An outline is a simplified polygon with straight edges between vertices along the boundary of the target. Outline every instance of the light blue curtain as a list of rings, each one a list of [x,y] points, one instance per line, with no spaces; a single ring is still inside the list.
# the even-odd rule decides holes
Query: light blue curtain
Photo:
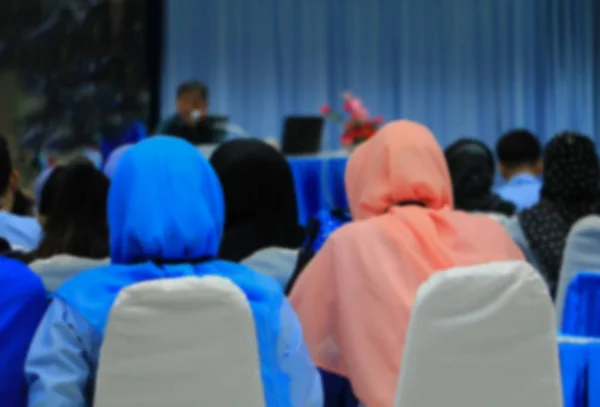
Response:
[[[546,141],[557,131],[569,128],[600,137],[600,42],[596,26],[600,26],[599,6],[595,0],[166,0],[166,34],[162,89],[162,116],[174,112],[175,90],[179,82],[192,78],[205,81],[211,89],[211,112],[229,114],[233,121],[258,137],[280,136],[284,116],[318,114],[321,104],[341,105],[340,94],[347,89],[362,98],[370,111],[387,119],[408,118],[429,125],[444,146],[462,136],[474,137],[493,144],[502,132],[516,126],[530,128]],[[340,142],[332,129],[325,146],[336,149]]]

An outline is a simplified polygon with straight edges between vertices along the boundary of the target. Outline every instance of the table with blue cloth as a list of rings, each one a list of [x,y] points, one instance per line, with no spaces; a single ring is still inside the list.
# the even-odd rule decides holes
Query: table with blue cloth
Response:
[[[564,407],[600,407],[600,339],[574,338],[559,338],[559,351]],[[321,371],[325,397],[325,407],[358,407],[358,401],[354,395],[348,380],[336,375]]]
[[[344,154],[333,154],[329,155],[298,157],[287,157],[294,177],[299,214],[299,221],[301,225],[306,225],[309,220],[321,210],[348,209],[348,204],[345,191],[344,175],[348,157]]]

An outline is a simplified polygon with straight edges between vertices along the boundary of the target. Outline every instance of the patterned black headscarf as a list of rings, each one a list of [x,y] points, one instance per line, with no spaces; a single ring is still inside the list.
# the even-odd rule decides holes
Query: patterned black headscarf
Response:
[[[576,132],[564,132],[553,138],[546,148],[544,154],[544,179],[540,202],[532,208],[523,212],[519,216],[520,223],[545,277],[554,296],[567,236],[573,224],[579,219],[588,215],[600,213],[600,169],[594,141]]]

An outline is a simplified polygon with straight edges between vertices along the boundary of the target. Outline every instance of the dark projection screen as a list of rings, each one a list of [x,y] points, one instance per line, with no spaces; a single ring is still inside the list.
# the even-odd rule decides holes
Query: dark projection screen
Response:
[[[11,132],[22,148],[37,152],[48,149],[63,150],[97,144],[100,138],[109,136],[125,123],[134,119],[147,120],[150,101],[147,67],[146,42],[147,35],[146,0],[0,0],[0,73],[12,72],[17,84],[0,83],[0,95],[10,85],[14,95],[12,99],[16,105]]]

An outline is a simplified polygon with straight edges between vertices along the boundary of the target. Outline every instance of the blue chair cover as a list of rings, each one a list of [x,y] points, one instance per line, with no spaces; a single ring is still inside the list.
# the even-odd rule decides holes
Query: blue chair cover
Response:
[[[559,343],[561,373],[564,404],[565,407],[582,407],[586,406],[588,383],[587,371],[588,369],[588,348],[587,343],[581,342],[576,342],[570,343]]]
[[[596,337],[600,337],[600,274],[591,272],[580,272],[571,282],[568,289],[563,312],[562,331],[563,335],[575,336]]]
[[[588,345],[588,383],[587,387],[588,393],[588,406],[600,406],[600,343],[596,342]]]

